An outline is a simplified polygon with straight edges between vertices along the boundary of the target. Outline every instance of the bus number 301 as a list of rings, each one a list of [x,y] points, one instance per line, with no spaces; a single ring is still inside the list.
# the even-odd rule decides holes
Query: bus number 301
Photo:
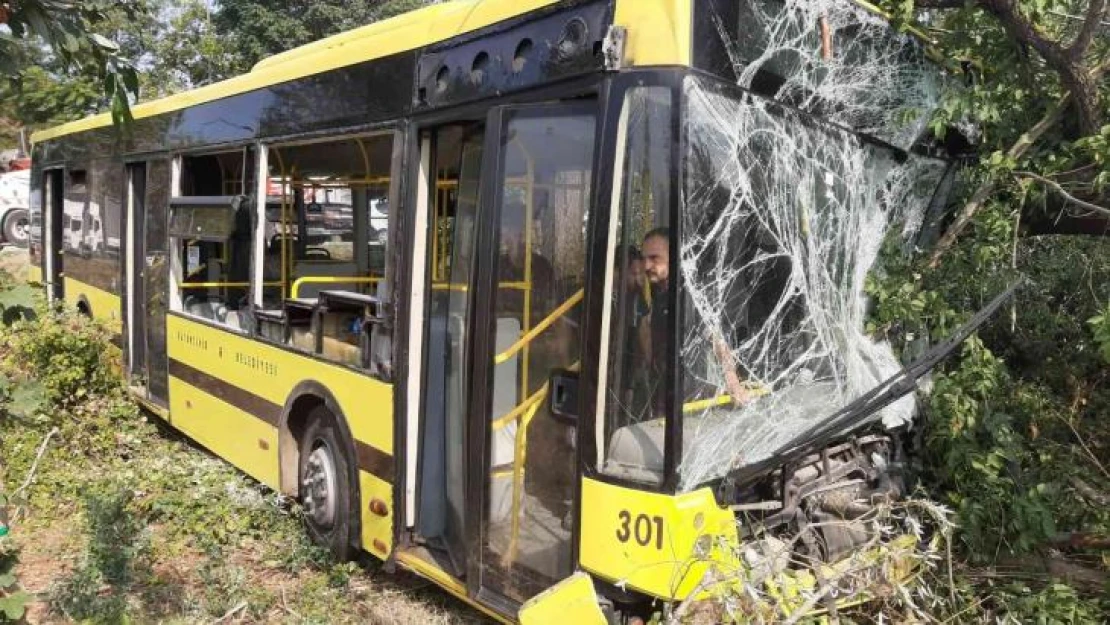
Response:
[[[619,525],[616,534],[619,541],[626,543],[633,538],[640,545],[646,547],[653,543],[658,551],[663,549],[663,520],[662,516],[649,517],[644,514],[637,514],[633,522],[633,516],[628,510],[622,510],[619,514]]]

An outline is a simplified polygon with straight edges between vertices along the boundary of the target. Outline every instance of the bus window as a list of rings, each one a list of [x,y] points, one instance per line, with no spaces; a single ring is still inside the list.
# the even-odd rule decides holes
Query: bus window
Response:
[[[664,468],[664,441],[671,362],[671,311],[673,307],[673,276],[669,276],[675,245],[668,226],[672,193],[671,161],[672,133],[670,89],[662,87],[640,87],[630,91],[622,111],[623,171],[614,185],[619,196],[616,249],[613,258],[613,280],[604,403],[604,418],[600,423],[599,454],[604,454],[601,470],[606,474],[647,483],[662,483]]]
[[[250,195],[254,186],[254,168],[253,147],[228,152],[183,156],[180,160],[180,182],[177,195],[171,201],[169,225],[172,251],[175,256],[174,275],[177,291],[173,304],[175,309],[225,325],[237,331],[245,331],[248,327],[252,236]]]
[[[392,133],[294,145],[274,146],[269,149],[269,188],[266,206],[266,225],[264,259],[264,308],[278,308],[284,297],[313,298],[322,290],[341,290],[386,297],[386,271],[390,213],[389,198],[393,148]]]

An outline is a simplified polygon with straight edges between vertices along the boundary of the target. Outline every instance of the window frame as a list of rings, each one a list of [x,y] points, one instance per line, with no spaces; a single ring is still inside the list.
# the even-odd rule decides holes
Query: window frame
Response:
[[[187,196],[182,193],[185,162],[185,158],[235,153],[239,152],[243,154],[242,196],[250,198],[246,186],[247,168],[257,166],[257,158],[248,158],[250,149],[257,150],[258,142],[251,141],[202,147],[194,149],[170,152],[166,157],[170,163],[170,194],[167,203],[167,253],[169,264],[167,280],[169,293],[167,312],[184,316],[189,319],[213,325],[234,333],[254,337],[254,329],[241,327],[237,329],[219,321],[191,313],[185,309],[181,286],[184,282],[184,268],[182,264],[181,251],[177,246],[182,243],[182,239],[170,234],[174,201],[191,198],[234,197],[232,196]],[[253,235],[248,273],[251,284],[247,289],[248,296],[246,310],[253,314],[254,304],[252,300],[255,256]],[[259,172],[254,170],[256,183],[260,178]],[[250,212],[254,220],[254,210]]]
[[[579,444],[584,477],[650,492],[674,493],[678,482],[677,466],[681,462],[682,418],[675,410],[680,377],[677,329],[683,322],[679,296],[683,288],[678,255],[681,237],[680,202],[681,186],[678,182],[682,166],[682,84],[689,72],[669,70],[642,70],[620,73],[609,84],[604,117],[604,142],[598,152],[604,163],[597,171],[596,197],[598,202],[590,257],[592,270],[597,271],[597,263],[604,263],[603,279],[593,281],[588,298],[588,322],[597,326],[589,333],[583,375],[585,380],[596,380],[595,393],[586,392],[581,402],[582,406]],[[607,388],[609,379],[612,318],[616,313],[611,299],[617,278],[615,268],[623,198],[622,183],[626,169],[627,129],[624,105],[631,90],[646,87],[663,87],[671,92],[671,136],[669,176],[672,181],[668,203],[669,228],[671,233],[669,274],[672,287],[669,294],[671,310],[668,332],[668,369],[663,377],[665,400],[664,468],[662,480],[655,483],[614,476],[603,471],[610,432],[606,432]]]

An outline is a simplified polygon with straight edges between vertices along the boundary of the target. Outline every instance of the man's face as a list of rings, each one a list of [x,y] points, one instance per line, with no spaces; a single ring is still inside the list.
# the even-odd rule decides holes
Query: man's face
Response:
[[[645,240],[642,252],[644,272],[651,284],[656,285],[665,284],[669,276],[669,242],[663,236],[653,236]]]

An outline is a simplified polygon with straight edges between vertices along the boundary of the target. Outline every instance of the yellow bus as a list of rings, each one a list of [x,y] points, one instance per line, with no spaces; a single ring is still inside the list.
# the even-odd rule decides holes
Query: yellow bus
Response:
[[[31,273],[52,298],[108,322],[117,331],[131,390],[150,411],[257,480],[300,501],[310,537],[342,559],[364,551],[392,566],[415,571],[498,621],[638,622],[660,607],[706,591],[707,573],[740,570],[736,546],[751,535],[737,515],[794,523],[808,495],[778,488],[812,474],[832,486],[856,473],[825,473],[830,463],[876,471],[896,448],[890,435],[816,437],[825,447],[792,443],[745,473],[738,457],[725,472],[691,484],[679,475],[697,422],[742,402],[731,381],[697,392],[682,373],[694,367],[682,318],[690,319],[683,239],[695,235],[684,213],[696,196],[692,180],[718,164],[714,146],[728,138],[697,130],[694,106],[727,108],[773,96],[783,80],[768,70],[742,90],[731,39],[743,40],[749,27],[741,3],[715,0],[452,0],[266,58],[242,76],[133,107],[134,123],[122,134],[104,114],[38,132],[33,149]],[[823,134],[816,145],[863,145],[889,168],[909,159],[910,149],[782,104],[765,108],[767,117]],[[826,535],[830,562],[860,543],[855,535]],[[752,397],[785,387],[748,371]],[[914,192],[927,200],[939,182],[933,182]]]

